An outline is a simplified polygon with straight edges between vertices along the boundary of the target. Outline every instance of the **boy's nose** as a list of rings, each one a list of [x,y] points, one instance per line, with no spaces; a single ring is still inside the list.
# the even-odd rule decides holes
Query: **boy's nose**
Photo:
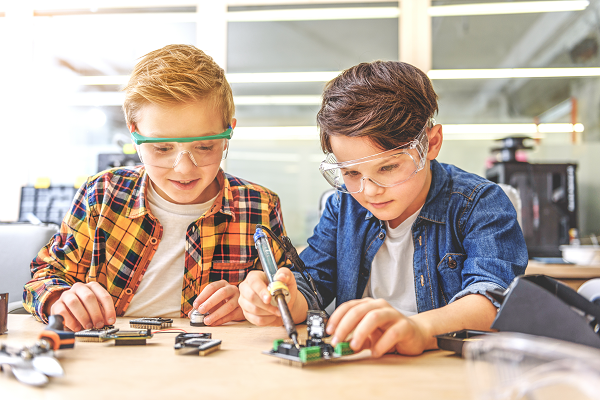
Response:
[[[373,196],[377,195],[383,192],[386,189],[373,182],[370,178],[366,177],[364,178],[363,179],[363,191],[365,195],[370,197]]]
[[[198,166],[192,154],[188,151],[182,151],[178,156],[173,165],[173,169],[177,171],[187,171]]]

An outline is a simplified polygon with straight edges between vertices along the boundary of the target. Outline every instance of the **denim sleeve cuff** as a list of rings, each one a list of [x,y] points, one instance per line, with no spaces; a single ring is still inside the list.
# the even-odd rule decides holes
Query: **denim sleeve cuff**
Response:
[[[494,283],[490,282],[478,282],[470,285],[466,288],[462,290],[453,297],[450,301],[451,303],[461,298],[471,294],[479,294],[484,296],[491,301],[496,308],[500,308],[500,303],[499,303],[485,292],[492,289],[506,290],[506,288]]]
[[[307,282],[305,282],[301,274],[297,272],[293,272],[294,276],[296,280],[297,287],[300,292],[305,298],[307,302],[308,308],[310,310],[318,310],[319,308],[317,300],[315,294],[311,289]]]

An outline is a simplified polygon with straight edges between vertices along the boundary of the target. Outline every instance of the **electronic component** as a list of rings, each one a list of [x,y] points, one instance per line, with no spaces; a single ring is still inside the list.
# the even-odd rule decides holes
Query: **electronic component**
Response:
[[[115,333],[105,335],[106,340],[115,340],[115,346],[128,345],[146,345],[146,340],[152,338],[153,336],[151,329],[140,329],[142,330],[137,330],[119,331]]]
[[[348,342],[343,342],[339,343],[334,347],[330,344],[321,341],[318,345],[311,345],[308,340],[306,345],[300,345],[299,349],[291,343],[286,342],[282,339],[274,341],[272,349],[262,353],[269,355],[288,361],[290,365],[300,366],[301,367],[338,359],[342,357],[354,354],[353,350],[350,347]]]
[[[316,344],[322,341],[322,339],[326,337],[325,328],[328,320],[328,316],[325,311],[317,310],[308,310],[307,313],[307,319],[306,319],[308,339]]]
[[[204,322],[204,317],[209,314],[208,313],[204,314],[201,314],[198,310],[194,309],[190,315],[190,325],[193,326],[206,326]]]
[[[275,340],[272,349],[262,353],[277,357],[283,360],[287,360],[291,365],[303,366],[320,362],[329,361],[354,354],[347,341],[339,343],[334,347],[330,344],[325,342],[324,339],[326,337],[325,328],[328,317],[326,312],[319,310],[309,310],[307,313],[307,330],[308,338],[303,345],[297,346],[282,339]]]
[[[220,349],[221,340],[212,339],[212,335],[209,333],[181,333],[175,339],[175,354],[180,355],[194,355],[205,356]]]
[[[139,319],[135,319],[129,321],[131,328],[144,329],[151,329],[156,330],[168,328],[172,326],[173,320],[166,318],[141,318]]]
[[[77,341],[84,342],[103,342],[109,340],[106,335],[118,332],[120,330],[112,325],[108,325],[104,327],[97,329],[91,329],[75,332],[75,337]]]

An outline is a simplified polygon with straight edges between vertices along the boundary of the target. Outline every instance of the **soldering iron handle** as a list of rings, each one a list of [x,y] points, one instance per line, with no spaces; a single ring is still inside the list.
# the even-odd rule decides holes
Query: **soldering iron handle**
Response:
[[[277,264],[271,249],[269,243],[265,234],[260,227],[257,226],[254,236],[255,246],[258,252],[259,258],[261,262],[262,267],[267,276],[270,283],[274,282],[274,277],[277,271]]]

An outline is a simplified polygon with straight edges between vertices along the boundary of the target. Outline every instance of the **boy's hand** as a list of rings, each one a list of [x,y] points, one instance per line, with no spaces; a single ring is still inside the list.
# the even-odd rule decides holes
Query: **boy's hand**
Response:
[[[283,324],[278,307],[271,305],[271,296],[267,288],[268,284],[268,279],[263,271],[251,271],[246,278],[240,285],[240,305],[247,320],[256,325],[261,326],[280,326]],[[299,296],[295,278],[292,272],[287,267],[282,267],[276,272],[275,279],[287,285],[290,295],[290,300],[288,304],[292,318],[296,324],[305,320],[308,307],[304,296]]]
[[[52,297],[47,301],[50,306],[49,315],[63,315],[65,327],[75,332],[83,329],[100,328],[105,326],[114,324],[116,320],[116,314],[112,298],[103,286],[97,282],[83,283],[77,282],[69,289],[56,294],[57,299],[53,301]]]
[[[379,357],[386,353],[395,351],[407,355],[417,355],[428,349],[431,338],[416,321],[403,315],[382,299],[363,298],[365,299],[352,300],[344,303],[338,307],[330,318],[326,329],[327,333],[333,335],[332,342],[333,347],[340,342],[345,341],[349,334],[354,331],[353,337],[350,342],[350,347],[356,352],[367,348],[371,349],[373,357]]]
[[[241,321],[245,319],[242,311],[239,306],[238,301],[240,294],[238,287],[224,280],[221,280],[207,285],[197,297],[193,304],[193,308],[203,314],[210,313],[204,319],[204,324],[214,326],[223,324],[230,321]],[[188,318],[191,313],[188,313]]]

